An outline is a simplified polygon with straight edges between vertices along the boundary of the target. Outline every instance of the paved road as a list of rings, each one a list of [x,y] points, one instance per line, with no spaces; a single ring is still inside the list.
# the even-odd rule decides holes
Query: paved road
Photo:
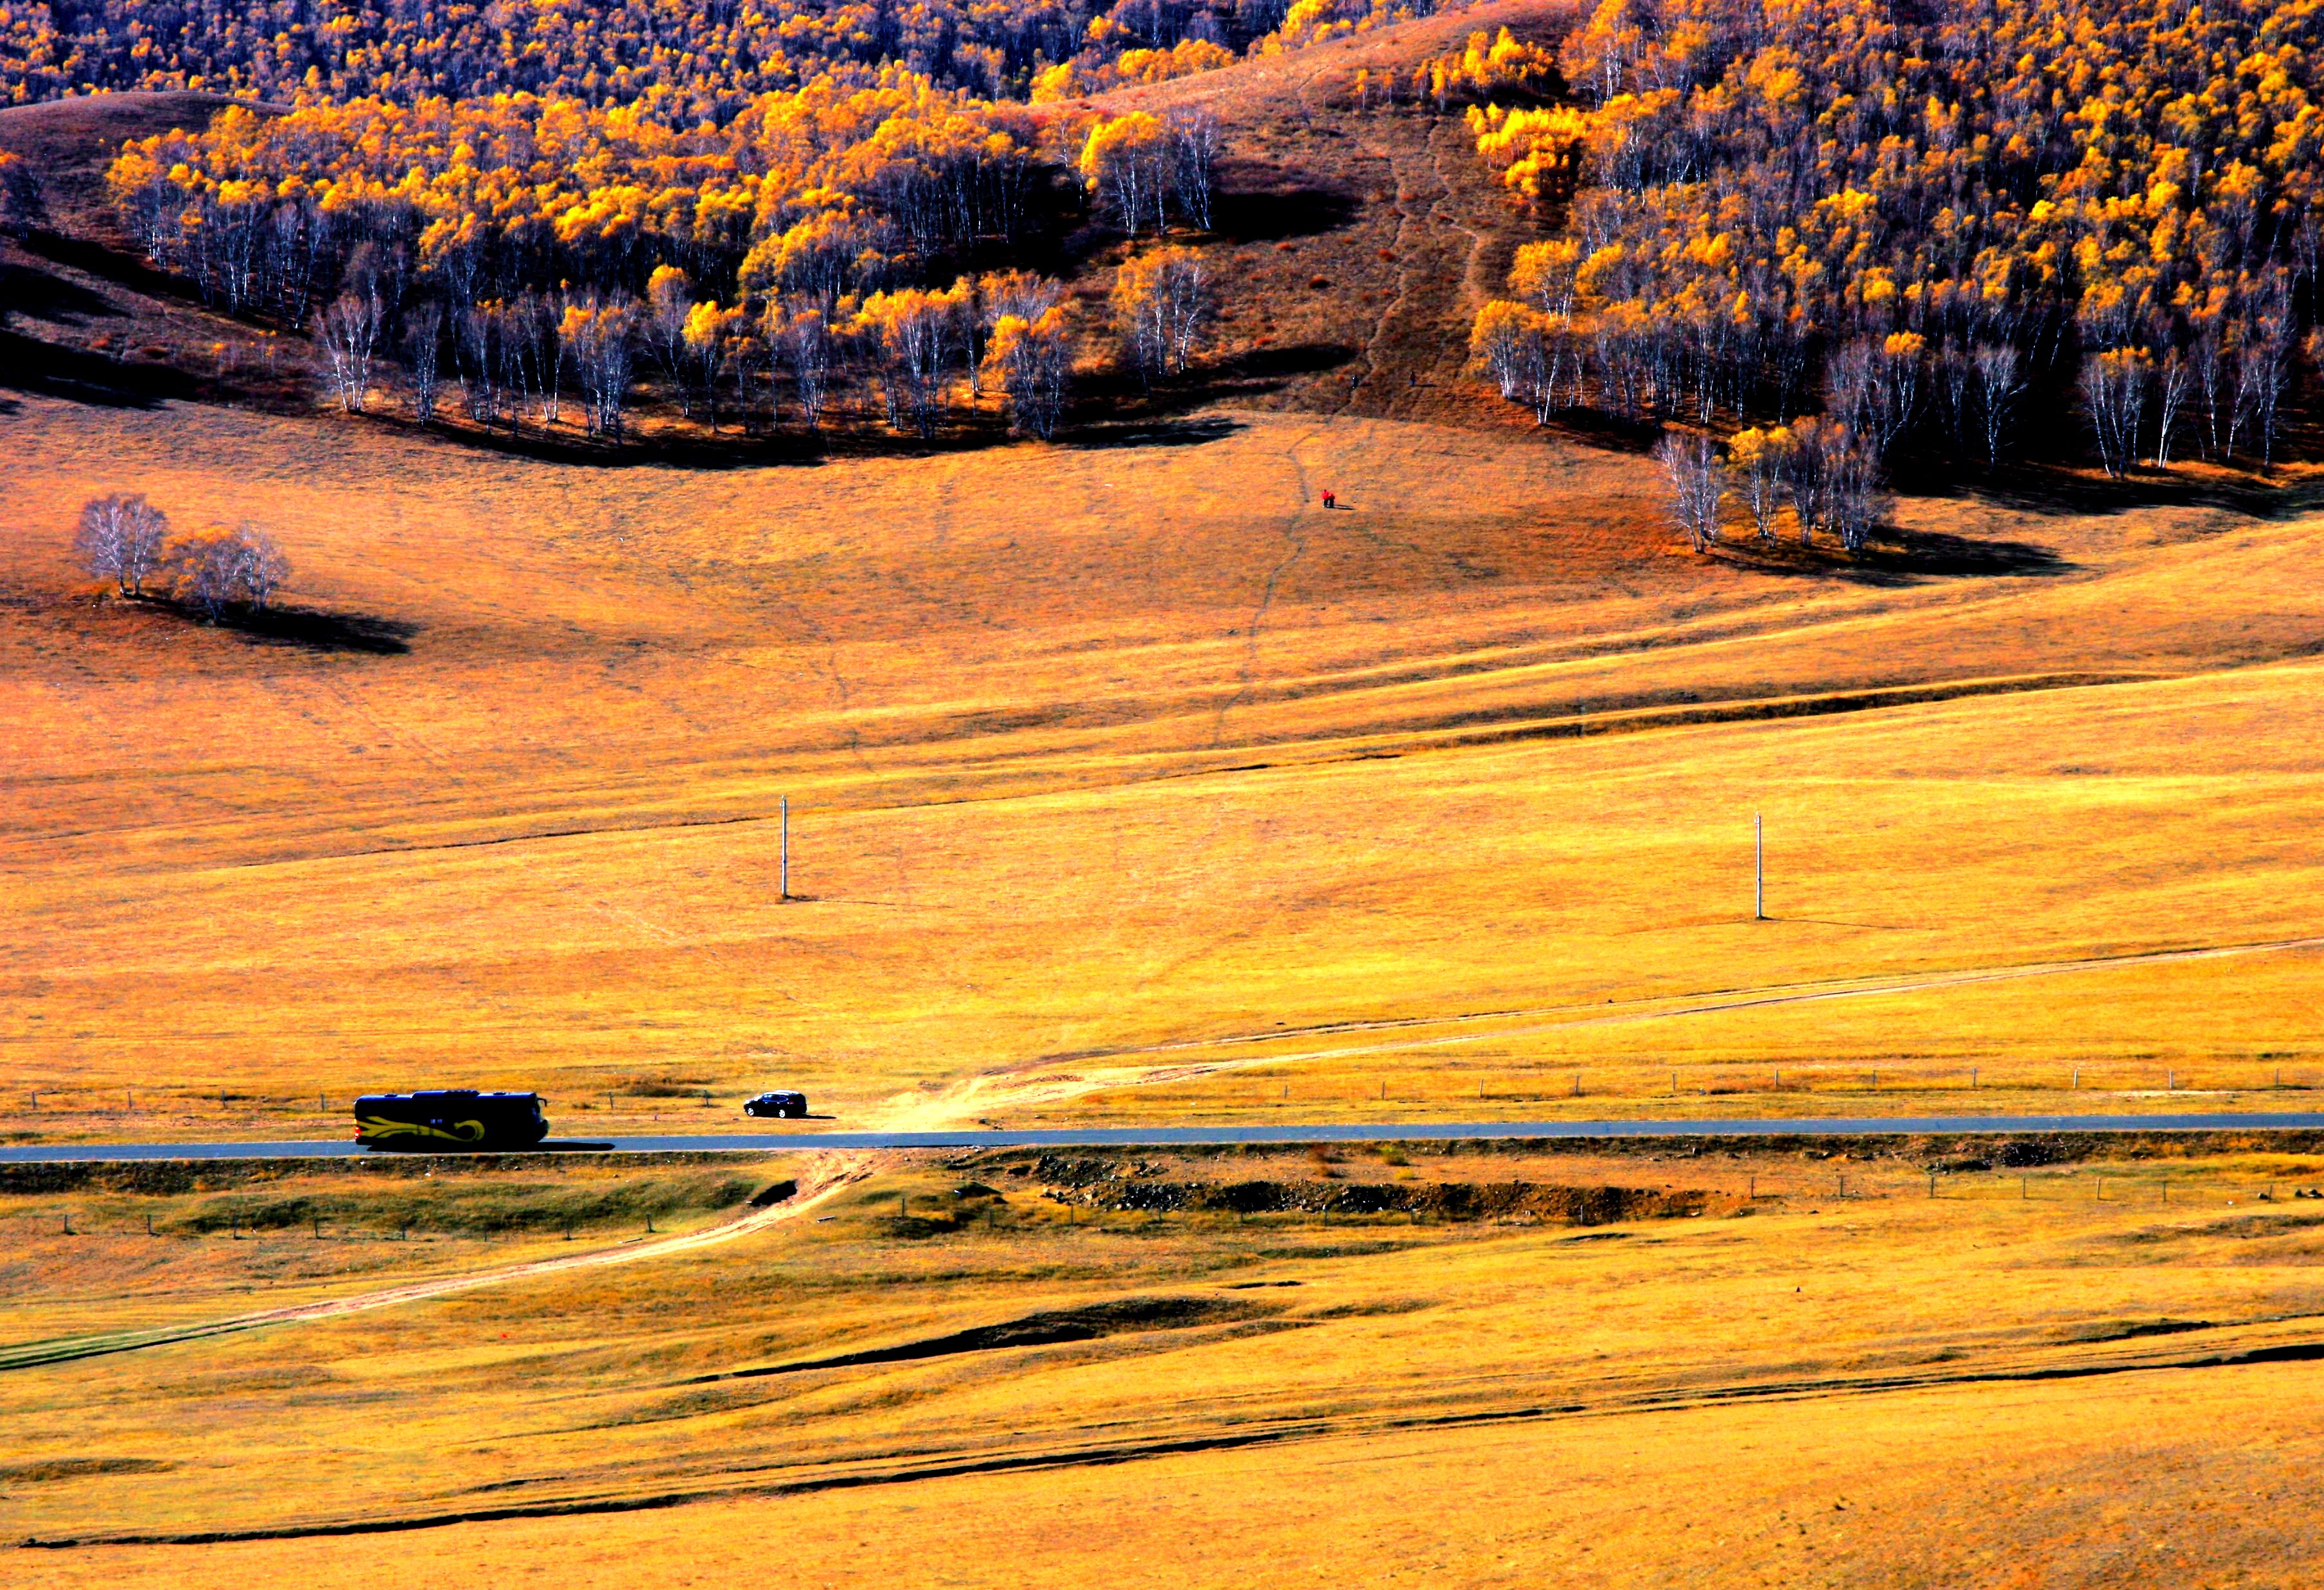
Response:
[[[1890,1135],[2061,1132],[2184,1132],[2233,1130],[2324,1130],[2324,1113],[2227,1113],[2172,1114],[2081,1114],[2053,1116],[1825,1117],[1758,1120],[1667,1120],[1328,1124],[1287,1123],[1261,1126],[1172,1126],[1012,1130],[969,1128],[935,1132],[811,1132],[633,1137],[599,1141],[550,1140],[537,1151],[688,1152],[992,1148],[1116,1148],[1443,1141]],[[351,1158],[372,1152],[346,1141],[16,1145],[0,1147],[0,1164],[188,1160],[281,1160]]]

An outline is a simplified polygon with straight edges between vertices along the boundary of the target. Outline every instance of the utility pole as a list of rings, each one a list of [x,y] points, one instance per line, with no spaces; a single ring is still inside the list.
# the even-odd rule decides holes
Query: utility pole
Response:
[[[1764,900],[1764,843],[1762,815],[1755,812],[1754,824],[1755,847],[1755,920],[1765,920]]]
[[[788,798],[784,795],[779,801],[779,901],[787,901],[789,897],[788,882]]]

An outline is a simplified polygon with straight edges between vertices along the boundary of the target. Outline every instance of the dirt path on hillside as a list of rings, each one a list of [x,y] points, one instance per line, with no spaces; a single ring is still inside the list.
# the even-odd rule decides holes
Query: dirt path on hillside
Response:
[[[672,1257],[699,1251],[754,1234],[798,1217],[875,1172],[885,1160],[881,1156],[851,1153],[810,1154],[808,1177],[790,1199],[766,1209],[754,1209],[702,1229],[659,1238],[634,1239],[619,1245],[463,1273],[437,1276],[364,1292],[187,1325],[0,1348],[0,1372],[137,1350],[280,1325],[324,1320],[400,1304],[420,1301],[502,1283]]]
[[[1056,1105],[1091,1093],[1181,1082],[1257,1068],[1492,1042],[1577,1029],[1637,1024],[1766,1007],[1905,994],[1973,985],[2257,955],[2324,950],[2324,935],[1954,970],[1944,972],[1726,990],[1698,995],[1630,1003],[1623,1007],[1552,1005],[1438,1016],[1347,1022],[1298,1030],[1229,1034],[1118,1049],[1089,1057],[1051,1057],[965,1078],[928,1095],[899,1095],[887,1105],[882,1124],[891,1130],[941,1130],[1010,1110]],[[1415,1034],[1360,1044],[1295,1049],[1253,1055],[1194,1057],[1204,1050],[1298,1042],[1322,1036],[1378,1031]],[[1135,1064],[1131,1056],[1185,1054],[1189,1058]],[[1084,1058],[1118,1063],[1090,1066],[1074,1063]]]

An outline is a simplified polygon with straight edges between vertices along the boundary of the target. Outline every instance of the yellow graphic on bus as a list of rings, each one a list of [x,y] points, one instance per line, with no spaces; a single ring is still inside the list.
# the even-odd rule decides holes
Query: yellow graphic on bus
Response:
[[[466,1144],[479,1143],[484,1139],[486,1129],[482,1120],[473,1120],[447,1123],[440,1126],[375,1117],[358,1117],[357,1142],[371,1142],[395,1137],[420,1137],[443,1140]]]

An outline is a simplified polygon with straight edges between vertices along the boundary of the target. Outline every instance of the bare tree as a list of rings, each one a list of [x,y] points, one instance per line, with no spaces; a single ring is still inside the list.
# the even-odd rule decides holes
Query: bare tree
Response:
[[[1850,553],[1861,549],[1890,510],[1890,502],[1881,485],[1881,456],[1869,439],[1832,421],[1810,418],[1793,425],[1782,458],[1783,481],[1800,524],[1802,543],[1809,543],[1817,529],[1830,531]]]
[[[588,401],[587,427],[591,434],[619,439],[634,362],[636,310],[634,301],[622,294],[602,300],[594,294],[567,303],[559,329],[561,356],[573,365]]]
[[[1673,523],[1687,534],[1695,551],[1703,551],[1718,539],[1720,504],[1728,490],[1727,475],[1715,443],[1708,437],[1694,432],[1667,432],[1655,447],[1655,456],[1663,467],[1669,485],[1666,511]]]
[[[1881,339],[1859,338],[1842,347],[1828,361],[1827,380],[1831,392],[1831,411],[1852,435],[1866,440],[1876,451],[1885,454],[1909,430],[1919,409],[1924,342],[1917,334],[1902,331]]]
[[[1780,460],[1785,493],[1791,501],[1803,546],[1810,542],[1816,529],[1827,527],[1831,500],[1831,467],[1838,436],[1846,434],[1835,422],[1809,417],[1790,427],[1790,442]]]
[[[342,293],[313,323],[313,339],[323,354],[327,384],[347,413],[362,412],[367,400],[373,365],[384,319],[383,301],[375,291]]]
[[[1887,515],[1893,504],[1882,487],[1879,454],[1861,439],[1843,437],[1828,456],[1830,521],[1845,550],[1853,553],[1861,550],[1868,541],[1872,532]]]
[[[74,546],[87,570],[95,578],[113,579],[119,596],[142,596],[145,580],[160,570],[168,527],[167,517],[141,495],[116,494],[89,501],[83,508]]]
[[[1970,356],[1957,346],[1948,346],[1932,361],[1933,384],[1942,411],[1943,421],[1956,457],[1966,453],[1969,446],[1969,433],[1974,405],[1976,371]]]
[[[270,606],[290,571],[290,563],[270,535],[256,524],[246,522],[230,531],[218,527],[177,540],[169,548],[166,565],[175,599],[214,621],[237,604],[255,613]]]
[[[2079,381],[2104,469],[2112,477],[2122,478],[2136,462],[2144,413],[2153,378],[2153,358],[2141,348],[2111,348],[2084,358]]]
[[[243,550],[239,537],[230,532],[213,531],[181,539],[172,549],[171,565],[174,592],[179,600],[214,621],[241,596]]]
[[[753,330],[747,330],[733,338],[730,368],[738,411],[746,434],[756,430],[753,391],[762,385],[767,388],[770,402],[770,421],[779,421],[779,412],[772,410],[772,383],[768,378],[770,366],[770,350],[765,339]]]
[[[272,605],[274,596],[290,574],[290,563],[272,537],[256,524],[245,522],[233,534],[234,581],[240,599],[254,610],[263,611]]]
[[[1198,109],[1173,111],[1167,118],[1172,149],[1171,175],[1180,211],[1195,227],[1206,232],[1212,229],[1218,163],[1223,143],[1219,121],[1208,110]]]
[[[2166,353],[2159,367],[2155,387],[2158,420],[2152,461],[2154,467],[2163,469],[2170,464],[2172,444],[2195,380],[2190,359],[2175,347]]]
[[[504,386],[531,393],[536,417],[544,427],[555,424],[561,413],[561,356],[558,340],[562,306],[527,291],[501,313],[500,341],[505,372]]]
[[[423,425],[433,421],[440,392],[440,373],[444,314],[441,303],[430,299],[407,310],[401,319],[402,339],[406,367],[411,380],[414,415]]]
[[[2250,428],[2257,431],[2263,469],[2270,466],[2279,427],[2279,406],[2287,384],[2289,359],[2296,337],[2289,290],[2279,282],[2276,291],[2264,296],[2259,312],[2251,319],[2239,366],[2236,399],[2238,411],[2248,411]]]
[[[1826,361],[1827,412],[1854,432],[1863,430],[1877,401],[1877,345],[1868,338],[1858,338],[1834,349]]]
[[[827,399],[835,351],[834,331],[822,303],[813,299],[803,303],[785,298],[770,306],[767,315],[768,338],[792,377],[794,391],[808,427],[817,427]]]
[[[1971,359],[1975,366],[1978,417],[1989,467],[1997,467],[2002,445],[2013,433],[2016,404],[2024,388],[2018,349],[2008,344],[1980,343],[1974,347]]]
[[[2228,422],[2231,412],[2236,359],[2223,313],[2207,311],[2196,317],[2195,336],[2190,351],[2195,388],[2200,399],[2203,424],[2197,439],[2206,458],[2224,458],[2229,449]]]
[[[489,428],[500,418],[500,400],[497,374],[502,364],[495,351],[501,325],[491,305],[472,302],[454,315],[452,345],[465,412],[472,421]]]

